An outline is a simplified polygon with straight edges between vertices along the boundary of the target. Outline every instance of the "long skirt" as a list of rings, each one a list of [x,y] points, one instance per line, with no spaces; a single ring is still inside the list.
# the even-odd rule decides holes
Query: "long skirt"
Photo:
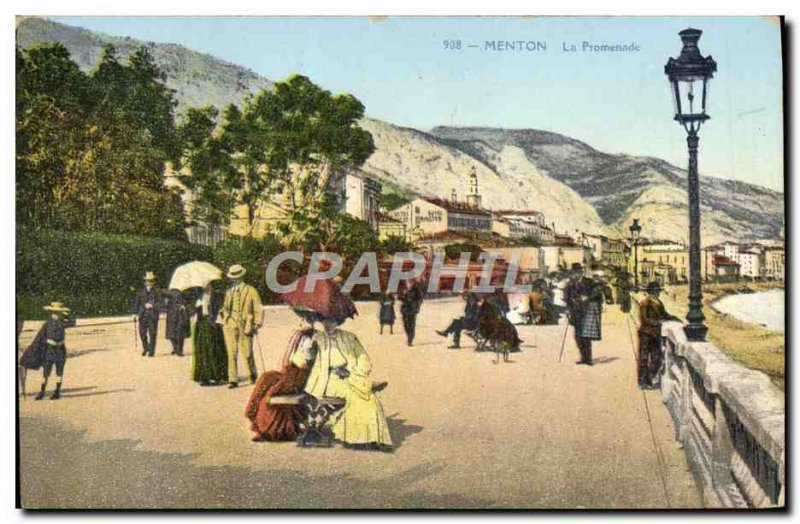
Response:
[[[335,375],[331,375],[326,392],[328,396],[344,398],[346,403],[344,409],[334,414],[332,429],[335,438],[347,444],[359,445],[368,444],[375,444],[385,446],[391,446],[392,442],[387,423],[381,403],[375,394],[371,392],[367,395],[363,396],[357,392],[347,383],[347,379],[341,379]]]
[[[257,437],[270,441],[291,441],[297,437],[302,416],[302,407],[274,406],[269,406],[269,399],[274,396],[300,394],[306,382],[308,374],[308,369],[301,369],[293,365],[288,365],[281,371],[269,371],[261,374],[254,387],[245,410],[245,415],[251,422],[250,427]]]
[[[192,366],[191,379],[196,382],[226,382],[228,377],[227,362],[227,355],[221,326],[209,323],[206,318],[201,315],[197,320],[195,332],[192,339],[193,343]]]

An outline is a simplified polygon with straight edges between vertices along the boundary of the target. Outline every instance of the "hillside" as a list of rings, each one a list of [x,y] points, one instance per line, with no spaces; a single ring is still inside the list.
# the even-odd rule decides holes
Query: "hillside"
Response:
[[[627,236],[632,217],[639,218],[646,236],[685,241],[687,232],[686,171],[657,158],[605,154],[582,142],[556,133],[532,129],[513,130],[475,127],[467,128],[437,127],[427,133],[365,117],[361,125],[373,134],[377,149],[363,169],[374,177],[417,194],[449,198],[453,189],[463,199],[470,171],[475,166],[485,206],[493,208],[534,208],[545,213],[548,223],[554,223],[558,232],[582,231]],[[149,48],[160,67],[166,72],[168,85],[175,90],[180,110],[188,106],[238,104],[251,92],[270,88],[274,83],[245,68],[177,45],[145,42],[129,38],[112,37],[38,18],[17,18],[17,44],[24,48],[39,42],[57,41],[63,43],[84,71],[94,68],[103,46],[112,43],[123,57],[142,44]],[[710,177],[701,177],[704,244],[728,240],[743,240],[778,237],[784,231],[784,194],[750,184]]]
[[[677,240],[685,240],[688,217],[686,190],[687,172],[660,159],[625,155],[611,155],[596,150],[582,142],[559,134],[535,130],[510,130],[487,128],[463,128],[437,127],[430,132],[445,143],[492,165],[492,155],[512,147],[519,148],[526,159],[549,177],[561,182],[572,189],[594,208],[605,224],[618,233],[624,234],[633,217],[638,217],[643,224],[644,234]],[[712,177],[701,177],[701,205],[704,220],[702,234],[704,243],[713,243],[727,239],[774,238],[781,234],[784,213],[783,194],[750,184]]]
[[[100,57],[102,48],[110,44],[116,47],[120,58],[124,58],[138,47],[145,46],[152,54],[156,62],[167,76],[167,85],[175,90],[180,112],[187,106],[200,106],[208,104],[223,107],[231,103],[239,104],[247,94],[272,87],[273,83],[248,69],[184,47],[179,45],[145,42],[130,38],[113,37],[35,17],[19,17],[17,21],[16,39],[19,46],[25,48],[38,43],[49,42],[62,42],[82,70],[89,71],[95,67]]]

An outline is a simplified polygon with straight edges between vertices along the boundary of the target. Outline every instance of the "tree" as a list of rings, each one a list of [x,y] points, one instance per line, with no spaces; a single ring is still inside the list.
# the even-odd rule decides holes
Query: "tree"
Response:
[[[518,241],[521,245],[528,246],[539,247],[542,245],[541,238],[537,235],[528,235],[519,239]]]
[[[275,85],[273,91],[263,91],[245,103],[241,110],[232,105],[225,109],[220,130],[216,132],[211,131],[201,140],[183,147],[182,160],[191,170],[191,174],[182,178],[183,183],[201,197],[197,199],[198,212],[207,216],[230,217],[237,202],[247,208],[248,231],[252,232],[257,206],[279,194],[297,228],[288,232],[290,243],[313,243],[314,227],[331,228],[321,222],[330,221],[335,214],[335,197],[330,189],[350,169],[359,168],[375,149],[371,135],[356,124],[364,113],[364,106],[352,94],[332,95],[303,76],[295,75]],[[212,195],[221,191],[235,196],[235,202],[220,199]]]
[[[381,240],[379,248],[382,253],[392,255],[399,252],[411,252],[416,250],[416,247],[413,242],[406,240],[403,236],[397,235],[388,235],[387,237]]]
[[[448,260],[458,260],[462,252],[470,252],[470,260],[474,261],[478,259],[482,250],[479,246],[467,243],[452,243],[454,244],[449,244],[444,247],[445,257]]]
[[[142,48],[132,54],[126,66],[120,63],[112,46],[105,49],[96,69],[89,75],[83,73],[71,59],[65,47],[57,43],[37,46],[16,52],[17,221],[21,224],[38,228],[139,234],[178,238],[185,237],[180,196],[163,188],[164,163],[174,152],[175,134],[173,112],[175,101],[148,52]]]
[[[390,211],[402,206],[411,201],[411,199],[394,192],[386,191],[379,194],[379,205],[382,210],[386,211]]]

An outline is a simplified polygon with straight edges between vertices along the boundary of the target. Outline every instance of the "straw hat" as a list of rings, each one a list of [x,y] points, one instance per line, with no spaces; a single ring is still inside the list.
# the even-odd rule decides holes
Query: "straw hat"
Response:
[[[143,279],[146,281],[153,281],[155,280],[155,276],[153,272],[151,271],[147,271],[144,276]]]
[[[69,308],[65,307],[63,303],[54,301],[50,305],[42,307],[44,310],[54,312],[69,312],[70,310]]]
[[[233,279],[240,278],[245,275],[246,269],[242,265],[238,264],[234,264],[228,269],[227,277]]]

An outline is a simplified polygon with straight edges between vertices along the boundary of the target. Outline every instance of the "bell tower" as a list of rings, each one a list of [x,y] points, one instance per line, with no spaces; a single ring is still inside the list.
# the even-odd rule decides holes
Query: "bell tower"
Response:
[[[475,167],[473,166],[470,174],[467,194],[466,198],[466,202],[469,207],[474,208],[481,208],[481,198],[479,191],[477,175]]]

